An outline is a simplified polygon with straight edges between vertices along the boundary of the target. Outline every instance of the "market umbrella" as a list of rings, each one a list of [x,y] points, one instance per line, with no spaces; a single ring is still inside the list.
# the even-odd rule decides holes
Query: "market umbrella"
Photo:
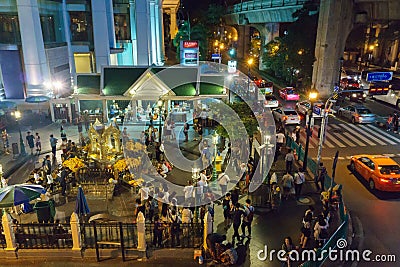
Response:
[[[35,96],[27,97],[25,100],[25,102],[30,103],[39,103],[46,102],[50,100],[50,98],[46,96],[41,95],[39,96]]]
[[[90,213],[90,210],[88,206],[87,201],[82,188],[83,187],[79,186],[78,190],[77,199],[76,197],[75,213],[79,215],[86,215]]]
[[[39,185],[29,184],[19,184],[15,185],[10,185],[4,188],[0,188],[0,208],[4,208],[11,207],[25,203],[37,198],[39,198],[41,194],[45,193],[47,191],[43,187]]]
[[[14,108],[16,107],[16,103],[11,101],[0,101],[0,109],[7,109]]]

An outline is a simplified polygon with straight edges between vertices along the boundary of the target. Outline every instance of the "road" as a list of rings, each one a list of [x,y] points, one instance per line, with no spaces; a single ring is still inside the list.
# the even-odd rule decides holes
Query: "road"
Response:
[[[397,254],[396,258],[400,257],[399,249],[400,245],[400,232],[393,229],[400,221],[400,193],[371,192],[368,188],[368,184],[358,177],[349,171],[348,166],[351,155],[360,154],[386,154],[395,160],[400,163],[400,135],[391,132],[387,132],[376,125],[354,125],[340,118],[335,118],[329,117],[326,140],[322,152],[322,160],[331,174],[332,158],[337,150],[339,153],[339,160],[336,171],[336,182],[343,185],[345,202],[353,217],[358,217],[362,224],[365,235],[363,249],[369,249],[375,254]],[[379,116],[385,117],[395,109],[378,102],[368,99],[365,105]],[[316,160],[318,141],[318,123],[317,121],[310,142],[309,155]],[[301,142],[304,148],[306,136],[304,127],[302,127]],[[295,103],[291,102],[288,103],[283,101],[282,105],[288,107],[294,107]],[[377,266],[376,264],[363,262],[358,266]],[[387,265],[379,264],[379,266],[394,266],[393,263]],[[292,131],[293,126],[287,128]]]

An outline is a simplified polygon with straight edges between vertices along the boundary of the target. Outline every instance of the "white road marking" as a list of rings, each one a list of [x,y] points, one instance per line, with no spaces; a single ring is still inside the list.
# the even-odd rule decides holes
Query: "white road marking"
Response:
[[[360,126],[360,128],[364,129],[362,130],[368,132],[376,136],[374,139],[379,138],[382,140],[384,140],[386,142],[385,145],[388,144],[394,145],[397,144],[397,143],[393,141],[388,138],[383,137],[382,135],[383,134],[378,132],[373,130],[374,129],[369,128],[364,125]],[[384,133],[390,136],[391,138],[390,134]]]
[[[384,135],[393,140],[398,144],[400,144],[400,139],[397,138],[382,130],[372,125],[369,124],[367,125],[366,126],[373,129],[377,132],[378,132],[383,135]]]
[[[353,134],[368,144],[372,146],[376,146],[376,144],[356,131],[350,128],[351,127],[356,127],[350,124],[347,124],[347,125],[341,124],[341,126],[349,132]],[[349,127],[345,127],[348,125]],[[355,140],[357,140],[356,138]]]

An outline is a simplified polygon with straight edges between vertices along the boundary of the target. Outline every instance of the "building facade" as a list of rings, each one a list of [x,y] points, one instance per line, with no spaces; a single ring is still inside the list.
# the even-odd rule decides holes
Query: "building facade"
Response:
[[[0,99],[23,99],[29,96],[43,95],[54,97],[68,95],[76,84],[76,75],[83,73],[101,73],[102,67],[111,65],[128,66],[136,65],[145,66],[162,66],[164,62],[163,0],[0,0]],[[179,7],[179,0],[175,0],[174,4]],[[167,1],[170,6],[172,1]]]

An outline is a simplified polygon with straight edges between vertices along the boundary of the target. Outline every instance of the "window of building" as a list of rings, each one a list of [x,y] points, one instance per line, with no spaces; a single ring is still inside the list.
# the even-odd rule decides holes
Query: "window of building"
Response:
[[[0,14],[0,43],[15,44],[17,44],[21,42],[20,37],[20,31],[18,17],[16,14]]]
[[[130,40],[130,25],[129,18],[128,14],[114,14],[115,32],[116,36],[116,40]]]
[[[42,30],[43,40],[45,44],[49,43],[53,43],[56,42],[54,16],[50,15],[42,15],[41,14],[40,19]]]
[[[89,12],[77,12],[73,11],[75,12],[69,12],[70,18],[71,35],[73,43],[74,42],[90,42],[93,40],[92,35],[92,20],[91,16]]]

